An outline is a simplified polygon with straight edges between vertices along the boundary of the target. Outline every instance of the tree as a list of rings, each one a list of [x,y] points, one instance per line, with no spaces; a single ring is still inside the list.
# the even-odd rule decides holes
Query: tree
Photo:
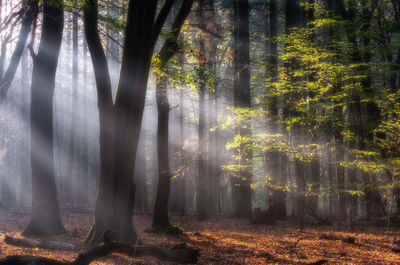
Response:
[[[99,241],[106,228],[110,226],[114,231],[113,236],[117,240],[129,242],[136,242],[137,238],[132,222],[132,217],[135,195],[135,185],[133,178],[140,130],[141,126],[151,60],[156,42],[174,1],[166,0],[156,18],[157,1],[129,1],[120,75],[115,103],[113,103],[109,73],[106,59],[97,27],[98,13],[97,0],[86,0],[84,4],[84,23],[86,37],[94,68],[97,86],[100,122],[100,150],[101,168],[99,190],[96,203],[95,216],[95,222],[86,240],[94,243]]]
[[[198,218],[201,220],[207,219],[207,196],[208,192],[207,181],[208,179],[206,161],[206,147],[205,143],[206,135],[206,123],[205,102],[206,88],[207,84],[206,75],[207,70],[206,66],[207,60],[205,52],[205,42],[203,34],[199,33],[198,51],[196,56],[198,61],[197,72],[199,81],[198,84],[199,95],[198,118],[198,126],[197,149],[197,190],[196,194]],[[204,28],[205,24],[204,20],[205,20],[204,14],[205,10],[204,0],[198,1],[197,20],[200,28]]]
[[[278,78],[279,78],[277,69],[278,67],[278,44],[277,40],[278,32],[278,6],[276,0],[270,0],[268,5],[269,13],[269,23],[266,23],[266,30],[269,24],[269,34],[266,43],[266,48],[269,47],[269,51],[266,49],[267,61],[267,74],[271,79],[272,82],[277,82]],[[269,174],[275,185],[281,187],[285,185],[287,181],[287,158],[285,153],[281,153],[276,150],[272,150],[267,153],[266,160],[268,164]],[[279,133],[278,120],[279,122],[279,102],[280,98],[277,96],[273,96],[270,100],[267,107],[268,113],[267,123],[269,133],[273,135]],[[270,198],[270,205],[274,205],[277,209],[277,218],[282,219],[286,219],[286,195],[285,191],[281,189],[273,189]]]
[[[36,20],[38,12],[38,0],[23,0],[22,3],[22,9],[16,15],[21,18],[21,29],[19,34],[17,43],[11,57],[10,63],[5,73],[2,77],[0,81],[0,92],[1,100],[5,98],[13,80],[19,63],[23,53],[27,39],[31,30],[32,24],[34,28],[35,27],[34,23]]]
[[[234,55],[234,105],[236,108],[251,109],[250,69],[249,42],[249,8],[247,0],[234,0]],[[235,192],[234,211],[234,216],[248,216],[252,213],[251,202],[251,190],[250,186],[252,173],[251,174],[252,157],[251,150],[246,150],[241,154],[239,154],[239,162],[240,168],[234,188]],[[251,137],[250,123],[243,126],[236,129],[236,134],[243,138]]]
[[[69,143],[68,163],[72,169],[68,171],[70,175],[69,177],[70,181],[68,182],[70,191],[67,195],[70,202],[74,205],[77,201],[73,199],[74,195],[73,191],[79,189],[80,185],[78,184],[80,180],[77,179],[79,175],[79,167],[80,159],[78,162],[78,157],[79,153],[78,150],[77,135],[78,111],[79,113],[78,104],[78,79],[79,81],[78,72],[78,15],[77,13],[78,11],[76,7],[77,3],[75,0],[73,4],[72,25],[72,109],[71,128],[69,138],[70,145]]]
[[[171,182],[170,184],[171,177],[169,165],[169,139],[168,135],[169,125],[169,114],[170,108],[168,100],[167,87],[167,83],[168,79],[167,74],[167,65],[170,60],[178,50],[179,46],[178,41],[178,37],[184,22],[191,9],[194,0],[184,0],[180,9],[170,30],[171,34],[166,40],[164,44],[156,56],[156,59],[161,72],[157,73],[156,80],[156,95],[158,115],[157,140],[158,168],[158,174],[159,180],[157,188],[157,193],[154,207],[152,227],[158,229],[168,229],[170,225],[168,215],[168,205]]]
[[[28,66],[28,49],[24,50],[21,60],[21,90],[21,100],[23,108],[22,111],[23,122],[22,124],[23,128],[21,131],[21,137],[22,141],[21,146],[21,153],[25,153],[29,148],[30,141],[29,136],[30,125],[29,108],[28,110],[29,102],[29,78],[27,73],[29,73]],[[21,173],[20,171],[21,179],[21,188],[20,197],[19,201],[21,206],[27,206],[28,199],[30,195],[28,191],[30,190],[30,181],[31,177],[29,156],[21,157]]]
[[[32,214],[30,222],[24,233],[27,234],[41,236],[46,236],[65,233],[65,229],[61,221],[59,210],[57,191],[55,181],[55,176],[53,152],[53,100],[57,65],[62,38],[63,26],[63,0],[52,1],[43,0],[43,13],[42,32],[37,55],[30,46],[30,49],[33,60],[33,67],[31,91],[31,153],[32,187]]]

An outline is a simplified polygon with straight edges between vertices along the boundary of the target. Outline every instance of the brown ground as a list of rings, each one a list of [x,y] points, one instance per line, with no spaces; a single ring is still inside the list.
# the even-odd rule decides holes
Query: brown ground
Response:
[[[192,247],[200,249],[200,255],[199,264],[308,264],[320,260],[328,260],[328,264],[400,264],[400,253],[393,251],[394,248],[400,251],[400,247],[393,243],[393,239],[400,238],[400,230],[393,230],[387,240],[384,228],[370,227],[359,228],[356,233],[341,232],[330,227],[308,227],[302,232],[291,223],[284,223],[273,226],[251,225],[246,219],[231,219],[223,217],[213,218],[207,221],[199,222],[193,217],[172,217],[172,222],[184,230],[186,236],[176,237],[143,232],[150,226],[151,216],[135,216],[136,229],[145,243],[165,247],[169,247],[183,242]],[[3,242],[5,235],[18,236],[29,220],[29,215],[12,213],[0,211],[0,258],[10,255],[38,255],[61,260],[73,260],[77,253],[62,251],[51,251],[40,249],[31,249],[12,246],[8,245]],[[51,239],[62,241],[72,242],[78,244],[84,237],[89,227],[92,218],[91,214],[70,214],[63,216],[64,223],[69,231],[76,229],[79,233],[79,237],[65,236]],[[120,255],[113,255],[98,261],[92,264],[126,265],[131,264],[163,264],[152,258],[131,259]],[[342,242],[341,240],[335,240],[319,239],[322,234],[345,238],[351,236],[355,238],[355,244]]]

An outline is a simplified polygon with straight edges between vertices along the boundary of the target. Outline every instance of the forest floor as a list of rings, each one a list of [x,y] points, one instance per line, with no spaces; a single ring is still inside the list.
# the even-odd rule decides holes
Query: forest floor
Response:
[[[185,242],[189,246],[200,250],[200,256],[198,264],[311,264],[315,262],[324,260],[329,264],[400,264],[400,246],[395,245],[396,238],[400,238],[400,229],[395,229],[391,231],[389,238],[386,237],[385,229],[377,227],[357,227],[355,233],[344,232],[329,226],[308,226],[301,232],[293,223],[285,222],[270,226],[260,225],[251,225],[247,219],[232,219],[224,217],[211,218],[207,221],[197,221],[195,217],[184,217],[172,216],[170,220],[184,231],[184,235],[179,237],[150,233],[145,231],[151,225],[151,216],[137,215],[134,219],[137,231],[145,243],[163,247],[168,247]],[[21,232],[29,220],[29,215],[25,214],[0,211],[0,259],[10,255],[31,255],[48,257],[60,260],[72,260],[77,256],[77,252],[61,251],[52,251],[35,248],[27,248],[12,246],[4,243],[5,235],[19,237]],[[87,213],[71,214],[62,216],[64,223],[69,231],[76,231],[67,235],[50,239],[54,240],[79,244],[85,236],[92,221],[92,214]],[[132,264],[166,264],[149,257],[131,259],[122,255],[115,254],[99,260],[91,264],[127,265]],[[347,242],[349,236],[355,242]]]

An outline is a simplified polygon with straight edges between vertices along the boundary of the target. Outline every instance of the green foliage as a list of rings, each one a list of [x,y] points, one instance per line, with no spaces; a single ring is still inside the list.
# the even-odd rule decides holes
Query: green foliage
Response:
[[[237,133],[227,145],[227,149],[235,150],[233,164],[223,168],[227,170],[237,171],[241,169],[240,159],[246,154],[250,153],[263,156],[269,152],[281,153],[293,160],[309,163],[323,150],[329,150],[334,158],[336,152],[344,152],[348,154],[344,161],[335,161],[336,165],[349,169],[353,169],[373,177],[379,184],[379,190],[392,190],[400,177],[400,94],[399,89],[387,88],[384,81],[370,82],[370,78],[380,79],[385,78],[393,72],[394,64],[378,60],[392,55],[398,51],[400,47],[398,36],[400,32],[399,21],[395,21],[395,14],[389,11],[383,14],[383,10],[392,10],[390,1],[360,1],[352,0],[347,3],[348,7],[357,6],[362,10],[369,10],[373,13],[369,32],[362,29],[367,22],[365,17],[353,17],[346,21],[336,16],[319,4],[303,4],[305,10],[313,10],[315,19],[304,28],[294,28],[287,34],[280,35],[275,39],[266,41],[277,41],[279,47],[284,47],[283,52],[279,54],[279,64],[274,66],[278,76],[271,75],[265,79],[265,93],[257,99],[258,109],[231,108],[231,115],[219,119],[219,127],[223,129],[236,129],[251,124],[252,130],[265,121],[274,123],[277,128],[282,127],[281,133],[255,133],[243,136]],[[336,186],[335,192],[342,192],[352,196],[364,196],[363,189],[367,189],[369,184],[360,179],[358,183],[346,182],[346,189],[339,191]],[[265,181],[254,183],[264,185],[270,189],[283,189],[272,176]],[[352,59],[357,52],[362,56],[369,52],[377,58],[366,62]],[[279,101],[283,113],[274,118],[268,110]],[[308,176],[306,176],[306,196],[316,195]],[[370,38],[376,41],[368,47],[362,42],[362,38]],[[328,140],[322,145],[321,135],[330,135],[335,141]],[[352,43],[351,34],[360,38],[360,43],[356,46]],[[253,78],[258,82],[260,75],[254,74]],[[393,182],[388,184],[388,173]],[[366,122],[362,112],[368,115]],[[283,188],[286,193],[290,188]]]

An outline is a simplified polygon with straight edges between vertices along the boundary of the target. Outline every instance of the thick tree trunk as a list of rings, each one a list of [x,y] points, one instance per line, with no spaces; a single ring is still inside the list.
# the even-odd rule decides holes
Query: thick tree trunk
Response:
[[[137,191],[135,203],[135,210],[144,213],[148,213],[149,211],[148,195],[147,178],[149,175],[146,169],[147,165],[146,150],[145,141],[146,143],[146,138],[143,134],[143,129],[142,134],[140,138],[137,158],[134,176],[134,179],[137,184]]]
[[[95,213],[95,222],[88,236],[87,240],[94,243],[99,240],[99,237],[108,225],[114,230],[112,237],[119,241],[137,243],[137,237],[133,226],[132,219],[136,188],[133,178],[140,131],[143,114],[150,64],[155,44],[161,31],[163,25],[172,5],[170,0],[165,2],[156,20],[155,16],[157,4],[157,0],[141,1],[129,1],[121,68],[115,104],[113,105],[112,101],[110,81],[106,58],[99,36],[97,28],[97,0],[86,0],[84,6],[85,30],[88,44],[94,66],[99,99],[100,125],[101,171],[100,184]]]
[[[234,103],[235,107],[246,108],[251,108],[250,70],[249,41],[249,8],[247,0],[235,0],[234,3],[234,46],[235,52],[234,81],[236,88],[234,94]],[[241,166],[244,166],[239,173],[234,205],[234,216],[250,216],[252,212],[251,203],[252,202],[250,185],[252,176],[251,168],[252,164],[252,157],[251,150],[241,150],[244,151],[240,160]],[[249,124],[244,128],[238,128],[236,133],[243,137],[251,135],[250,124]]]
[[[100,126],[100,134],[99,138],[100,146],[100,180],[95,209],[95,223],[91,229],[86,240],[91,243],[98,243],[107,227],[112,216],[114,183],[113,179],[114,167],[113,128],[114,130],[113,115],[113,107],[112,94],[109,71],[108,72],[107,62],[100,38],[97,26],[98,12],[97,1],[93,0],[88,0],[84,2],[84,23],[86,40],[91,56],[96,80],[99,112]]]
[[[153,53],[154,43],[153,37],[156,6],[156,1],[153,0],[144,2],[130,1],[128,11],[128,18],[126,27],[121,69],[115,105],[115,132],[114,145],[115,149],[114,196],[112,227],[116,231],[115,235],[118,240],[130,242],[135,242],[137,238],[132,223],[132,215],[135,195],[133,178],[136,156],[145,100],[151,57]]]
[[[45,0],[43,3],[43,15],[42,34],[38,54],[33,56],[34,60],[32,79],[31,106],[31,156],[32,178],[32,215],[30,223],[24,233],[33,235],[44,236],[59,234],[65,232],[60,216],[55,178],[53,151],[53,100],[56,70],[62,38],[63,26],[63,0],[49,2]]]

